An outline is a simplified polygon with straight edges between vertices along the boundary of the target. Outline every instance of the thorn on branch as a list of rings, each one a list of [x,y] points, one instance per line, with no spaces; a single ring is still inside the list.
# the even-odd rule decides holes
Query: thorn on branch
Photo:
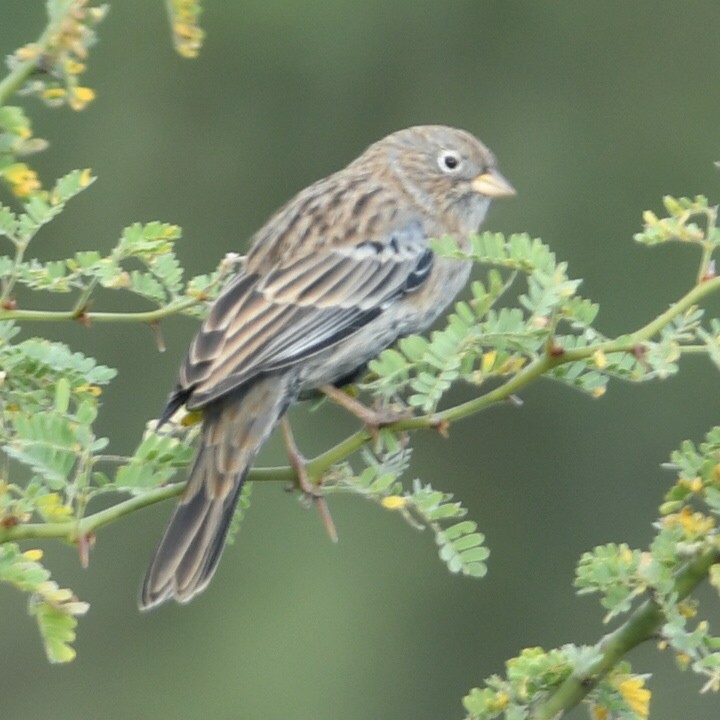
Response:
[[[716,268],[716,264],[714,258],[708,262],[708,263],[704,273],[700,279],[700,282],[706,282],[711,280],[717,277]]]
[[[160,323],[160,322],[156,320],[149,323],[149,326],[153,333],[156,343],[157,348],[159,352],[166,352],[166,346]]]
[[[647,347],[642,344],[636,344],[631,348],[631,353],[643,367],[647,371],[651,370],[651,366],[646,359],[647,351]]]
[[[91,548],[95,545],[96,536],[94,532],[91,532],[86,534],[79,536],[77,540],[77,544],[80,563],[82,568],[85,569],[89,566],[89,556]]]
[[[449,438],[450,421],[444,418],[442,418],[435,420],[431,420],[430,427],[438,432],[445,439]]]

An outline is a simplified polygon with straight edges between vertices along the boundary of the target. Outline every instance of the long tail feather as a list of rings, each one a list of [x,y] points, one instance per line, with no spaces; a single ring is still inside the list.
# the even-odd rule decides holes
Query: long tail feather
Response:
[[[209,406],[205,410],[199,448],[191,469],[187,486],[155,553],[142,585],[139,602],[140,608],[146,610],[172,598],[182,603],[187,602],[206,587],[215,572],[243,483],[257,453],[286,409],[289,400],[285,380],[282,376],[271,376],[257,380],[237,395]]]

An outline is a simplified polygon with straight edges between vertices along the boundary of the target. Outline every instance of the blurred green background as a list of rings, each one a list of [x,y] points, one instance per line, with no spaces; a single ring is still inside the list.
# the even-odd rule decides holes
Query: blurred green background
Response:
[[[292,193],[349,161],[373,140],[405,125],[436,122],[466,127],[488,142],[519,196],[495,204],[488,227],[542,236],[584,281],[582,292],[601,303],[600,328],[611,334],[631,330],[660,311],[693,281],[697,257],[685,247],[648,250],[631,242],[645,208],[659,209],[662,194],[718,196],[720,93],[720,4],[715,1],[604,3],[398,0],[208,2],[203,20],[208,40],[198,60],[182,60],[172,49],[162,1],[115,1],[91,56],[87,82],[97,90],[97,100],[83,113],[47,110],[28,100],[36,134],[51,140],[51,148],[34,162],[46,184],[75,167],[91,167],[100,179],[35,241],[35,252],[47,260],[90,247],[108,250],[126,224],[157,219],[180,224],[185,232],[178,251],[190,273],[208,272],[226,251],[244,251],[249,235]],[[489,575],[481,581],[449,576],[428,535],[418,535],[397,517],[350,497],[331,500],[341,542],[333,547],[318,519],[275,485],[256,486],[251,511],[209,591],[187,607],[169,606],[145,616],[136,611],[137,586],[171,509],[169,504],[146,510],[101,531],[86,572],[72,548],[47,545],[46,558],[56,577],[93,605],[79,627],[78,660],[66,667],[48,667],[23,596],[0,587],[2,654],[0,665],[0,716],[10,718],[299,718],[460,718],[463,694],[525,646],[593,642],[600,636],[602,612],[594,598],[576,598],[570,583],[580,553],[610,540],[642,547],[650,540],[657,506],[672,477],[658,468],[684,437],[698,439],[720,419],[716,371],[700,358],[684,360],[679,378],[640,387],[613,385],[601,401],[546,381],[523,392],[523,408],[497,407],[453,427],[449,441],[432,434],[417,436],[412,473],[458,495],[470,508],[492,550]],[[159,413],[195,324],[188,319],[165,323],[168,351],[158,355],[150,332],[138,326],[32,327],[119,368],[120,376],[105,394],[100,428],[119,453],[133,449],[148,418]],[[648,646],[631,655],[636,670],[653,672],[653,720],[717,718],[719,698],[698,696],[699,679],[676,672],[672,656]],[[1,9],[0,50],[5,55],[36,36],[44,24],[43,2],[4,2]],[[351,419],[329,407],[309,418],[301,407],[294,412],[299,444],[311,456],[354,427]],[[285,461],[275,440],[262,455],[265,462]]]

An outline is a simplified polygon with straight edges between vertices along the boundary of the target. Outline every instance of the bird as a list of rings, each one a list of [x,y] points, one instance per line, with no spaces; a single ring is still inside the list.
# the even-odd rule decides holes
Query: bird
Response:
[[[359,376],[369,361],[399,338],[426,330],[467,283],[472,261],[439,257],[430,247],[429,239],[452,235],[460,249],[469,249],[470,236],[479,230],[492,199],[515,195],[515,190],[497,168],[494,154],[470,132],[441,125],[419,125],[397,131],[375,142],[346,167],[310,185],[287,202],[255,233],[240,269],[215,300],[189,348],[158,425],[165,423],[182,407],[202,414],[199,444],[185,488],[152,559],[140,590],[139,605],[144,611],[171,599],[184,604],[206,588],[217,568],[242,486],[256,455],[291,405],[319,388],[337,388]]]

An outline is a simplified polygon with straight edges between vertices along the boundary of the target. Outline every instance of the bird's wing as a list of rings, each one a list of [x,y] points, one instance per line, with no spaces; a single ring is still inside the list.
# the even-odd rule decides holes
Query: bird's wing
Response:
[[[177,387],[167,406],[174,409],[187,400],[189,408],[199,407],[224,395],[254,376],[296,363],[340,342],[380,315],[393,299],[416,290],[424,283],[432,268],[433,254],[427,243],[427,236],[420,222],[411,221],[387,236],[349,245],[321,246],[316,252],[278,262],[261,274],[245,271],[219,297],[192,343],[179,375]]]

